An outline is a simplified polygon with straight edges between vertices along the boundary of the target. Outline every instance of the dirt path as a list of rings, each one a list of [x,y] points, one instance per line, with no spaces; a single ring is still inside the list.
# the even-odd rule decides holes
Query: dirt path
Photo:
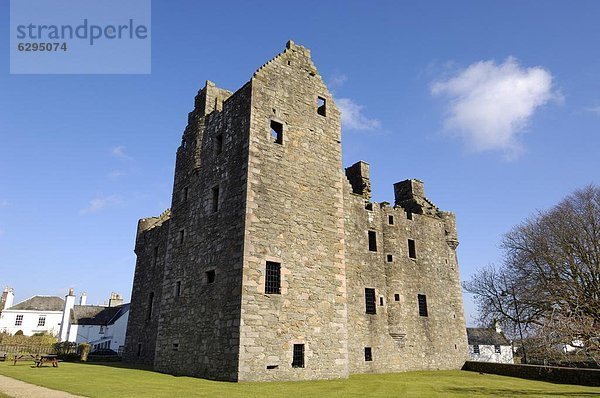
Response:
[[[69,393],[38,386],[0,375],[0,392],[1,392],[15,398],[75,398],[80,397]]]

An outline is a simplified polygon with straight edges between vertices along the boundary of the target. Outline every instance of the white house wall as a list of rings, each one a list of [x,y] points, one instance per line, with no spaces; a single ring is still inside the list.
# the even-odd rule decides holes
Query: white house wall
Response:
[[[119,348],[124,345],[127,324],[129,312],[127,311],[124,315],[119,318],[115,323],[104,328],[104,333],[100,333],[101,326],[97,325],[71,325],[71,333],[75,336],[76,334],[76,340],[71,340],[71,334],[69,337],[69,341],[75,341],[78,343],[88,343],[92,345],[100,343],[110,339],[110,349],[118,352]]]
[[[14,335],[17,331],[21,330],[24,335],[30,336],[36,333],[47,333],[53,335],[58,335],[62,318],[62,311],[33,311],[27,310],[19,311],[7,309],[0,314],[0,331],[9,333]],[[46,315],[45,326],[38,326],[38,322],[41,315]],[[21,325],[15,325],[16,321],[17,315],[23,315],[23,320]]]
[[[474,353],[474,345],[469,345],[469,356],[471,361],[491,362],[502,363],[513,363],[513,356],[512,347],[508,345],[500,345],[500,353],[495,353],[495,345],[479,345],[479,354]]]

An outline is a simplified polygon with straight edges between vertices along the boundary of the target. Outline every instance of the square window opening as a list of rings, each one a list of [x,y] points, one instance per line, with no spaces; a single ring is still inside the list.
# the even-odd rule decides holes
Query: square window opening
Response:
[[[501,346],[499,345],[494,345],[494,347],[495,353],[500,354],[501,352]]]
[[[400,300],[400,295],[398,294],[394,294],[394,300],[397,302],[401,301]]]
[[[365,361],[368,362],[372,361],[372,347],[364,347],[364,351]]]
[[[305,345],[303,344],[294,344],[293,347],[293,356],[292,367],[295,368],[305,368],[304,357]]]
[[[408,247],[409,257],[413,259],[416,259],[416,250],[415,241],[412,239],[408,239]]]
[[[371,202],[367,203],[366,202],[365,209],[369,211],[373,211],[373,203],[369,203]]]
[[[418,304],[419,316],[426,317],[428,316],[428,311],[427,304],[426,295],[420,294],[418,294]]]
[[[317,100],[317,113],[322,116],[326,116],[326,99],[322,97],[319,96]]]
[[[215,282],[216,275],[215,270],[210,270],[206,272],[206,280],[208,284],[211,284]]]
[[[388,218],[388,224],[390,225],[394,225],[394,217],[393,215],[389,215]]]
[[[375,289],[371,288],[365,288],[365,309],[367,314],[376,314],[376,306]]]
[[[173,351],[179,351],[179,343],[173,343],[172,346]]]
[[[271,119],[270,125],[271,135],[274,141],[272,142],[282,145],[283,143],[283,124],[275,121]]]
[[[368,231],[368,237],[369,251],[377,252],[377,247],[376,232],[374,231]]]
[[[281,264],[276,262],[267,261],[266,264],[265,289],[265,294],[281,294]]]
[[[392,254],[388,254],[387,257],[387,262],[393,262],[393,256]]]

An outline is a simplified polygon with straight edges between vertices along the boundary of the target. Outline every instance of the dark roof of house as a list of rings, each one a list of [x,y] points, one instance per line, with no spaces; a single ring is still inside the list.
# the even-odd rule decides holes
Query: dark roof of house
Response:
[[[502,332],[498,332],[493,328],[467,328],[467,332],[468,342],[469,345],[510,345],[510,343]]]
[[[25,311],[29,310],[34,311],[63,311],[64,307],[64,301],[62,298],[54,296],[43,296],[37,295],[23,301],[5,310],[16,310]]]
[[[70,314],[72,324],[85,325],[109,325],[113,324],[123,315],[129,310],[129,304],[125,304],[113,307],[109,307],[86,305],[75,305]]]

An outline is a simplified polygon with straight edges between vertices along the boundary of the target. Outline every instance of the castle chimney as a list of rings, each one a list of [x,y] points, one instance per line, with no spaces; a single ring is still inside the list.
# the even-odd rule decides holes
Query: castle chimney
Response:
[[[371,190],[370,175],[369,164],[363,161],[359,161],[351,166],[345,169],[346,176],[352,187],[353,194],[362,195],[365,199],[370,200],[371,196]]]
[[[60,327],[59,338],[61,342],[68,341],[69,336],[70,322],[70,314],[75,304],[75,298],[74,289],[70,288],[67,296],[65,296],[65,300],[61,323]]]
[[[13,288],[5,287],[3,291],[2,295],[0,299],[0,313],[3,309],[7,309],[11,307],[12,307],[14,299],[14,292]]]
[[[112,292],[110,297],[108,306],[111,307],[122,305],[124,300],[120,294],[113,292]]]
[[[80,297],[79,305],[83,306],[86,305],[87,300],[87,296],[86,292],[82,292],[81,296]]]

